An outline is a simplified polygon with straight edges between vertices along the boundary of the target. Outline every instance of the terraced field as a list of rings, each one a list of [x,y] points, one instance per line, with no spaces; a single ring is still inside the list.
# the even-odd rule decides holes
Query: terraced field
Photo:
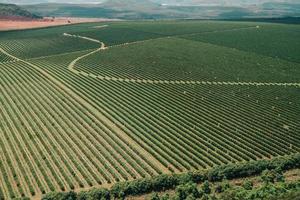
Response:
[[[157,175],[163,173],[177,173],[198,169],[204,169],[223,164],[270,158],[300,152],[300,62],[297,53],[289,54],[286,50],[293,52],[298,49],[299,38],[292,35],[300,31],[300,26],[259,23],[261,24],[235,22],[177,21],[175,22],[119,22],[100,24],[95,23],[43,29],[0,33],[0,183],[0,192],[8,199],[25,196],[35,199],[50,191],[78,191],[92,187],[109,187],[112,183]],[[266,33],[276,35],[276,44],[271,37],[266,38]],[[247,33],[252,37],[244,37]],[[264,43],[257,43],[263,39]]]

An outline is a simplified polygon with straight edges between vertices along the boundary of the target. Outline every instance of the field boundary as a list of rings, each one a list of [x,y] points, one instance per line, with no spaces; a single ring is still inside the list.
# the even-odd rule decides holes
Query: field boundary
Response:
[[[121,78],[113,77],[98,75],[81,71],[76,70],[75,67],[76,63],[82,59],[98,52],[106,50],[114,47],[127,46],[134,44],[144,43],[145,42],[159,39],[163,38],[167,38],[178,37],[176,36],[169,36],[157,38],[138,41],[105,47],[107,46],[104,43],[96,39],[78,35],[74,35],[66,33],[62,34],[68,37],[72,37],[79,38],[87,40],[101,44],[100,48],[79,57],[74,60],[68,65],[68,69],[72,72],[78,74],[88,77],[96,78],[102,80],[135,83],[158,84],[169,84],[192,85],[218,85],[241,86],[273,86],[296,87],[300,87],[300,83],[296,83],[274,82],[245,82],[237,81],[239,82],[231,81],[200,81],[192,80],[188,81],[180,80],[161,80],[139,79],[135,79]],[[223,31],[230,31],[238,29],[232,29],[228,30]],[[249,28],[258,28],[256,27],[246,27]],[[244,27],[239,29],[245,29]]]

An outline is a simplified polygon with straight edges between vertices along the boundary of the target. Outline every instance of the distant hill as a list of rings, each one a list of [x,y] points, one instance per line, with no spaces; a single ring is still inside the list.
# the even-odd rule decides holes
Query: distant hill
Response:
[[[3,3],[7,3],[20,5],[29,4],[29,5],[36,4],[54,3],[67,4],[65,3],[74,4],[95,4],[104,2],[106,0],[0,0]]]
[[[299,0],[150,0],[152,1],[161,4],[171,5],[184,6],[206,6],[208,5],[213,6],[211,5],[218,6],[240,6],[255,5],[259,5],[267,2],[278,3],[299,3]]]
[[[61,2],[59,3],[47,3],[32,5],[23,5],[22,7],[31,12],[38,15],[45,16],[79,17],[117,18],[122,19],[204,19],[229,19],[252,18],[259,18],[296,17],[300,17],[300,3],[294,3],[300,0],[285,0],[285,4],[280,0],[273,0],[270,4],[270,0],[197,0],[83,0],[36,0],[34,1],[49,2]],[[75,2],[71,4],[61,3],[63,2]],[[85,4],[76,4],[82,2]]]
[[[20,7],[14,4],[4,4],[0,3],[0,17],[1,19],[10,18],[16,18],[21,19],[19,18],[26,19],[35,19],[42,18],[37,15],[31,13],[23,8]]]
[[[119,10],[138,10],[142,11],[143,10],[148,10],[157,9],[161,6],[159,4],[155,3],[150,0],[107,0],[100,5],[103,7]]]
[[[257,4],[255,5],[262,4],[267,2],[278,3],[299,3],[299,0],[147,0],[158,4],[176,5],[185,6],[205,6],[209,5],[220,6],[239,6],[252,5]],[[63,4],[67,3],[72,4],[97,4],[102,3],[106,1],[117,2],[114,0],[1,0],[2,3],[24,4],[31,4],[52,3],[59,3]],[[117,0],[117,1],[122,2],[122,0],[121,0]],[[139,0],[134,2],[139,3]],[[140,0],[140,2],[145,2],[142,0]]]

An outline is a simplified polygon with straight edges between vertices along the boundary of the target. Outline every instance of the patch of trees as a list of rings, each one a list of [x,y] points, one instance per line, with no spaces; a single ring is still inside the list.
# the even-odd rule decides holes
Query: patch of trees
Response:
[[[182,200],[186,199],[191,200],[197,199],[204,200],[280,200],[284,200],[290,198],[289,200],[295,200],[300,189],[300,181],[289,183],[285,183],[284,179],[276,179],[277,176],[283,177],[282,172],[274,170],[265,170],[261,176],[262,183],[256,187],[253,186],[253,182],[248,179],[244,180],[243,184],[241,186],[235,185],[230,185],[228,181],[224,181],[220,183],[215,184],[205,181],[200,187],[195,183],[188,183],[177,186],[174,194],[166,193],[160,196],[158,193],[153,193],[150,200]]]
[[[210,192],[209,182],[213,182],[238,178],[247,177],[260,174],[264,171],[268,170],[261,175],[266,182],[272,183],[281,179],[280,175],[276,174],[277,171],[283,171],[300,167],[300,153],[298,153],[282,157],[277,157],[270,160],[261,160],[235,164],[231,164],[220,166],[207,170],[192,171],[187,173],[179,174],[160,175],[152,178],[147,178],[124,182],[115,183],[110,190],[106,189],[94,189],[90,191],[77,193],[72,192],[66,193],[51,193],[44,196],[42,200],[73,200],[77,199],[84,200],[101,199],[124,198],[130,195],[140,195],[146,193],[162,191],[169,189],[175,189],[177,186],[177,191],[184,191],[179,193],[184,197],[190,192],[183,192],[187,190],[195,193],[194,189],[195,183],[203,183],[203,187],[200,193],[206,194]],[[244,189],[251,188],[251,183],[245,183]],[[225,190],[226,185],[218,187],[219,192]]]

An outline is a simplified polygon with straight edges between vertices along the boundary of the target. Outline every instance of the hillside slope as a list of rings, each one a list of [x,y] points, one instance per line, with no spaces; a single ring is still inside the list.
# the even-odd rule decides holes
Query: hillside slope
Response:
[[[199,0],[176,0],[164,0],[166,1],[158,0],[107,0],[105,1],[99,0],[99,4],[89,3],[91,1],[87,1],[86,4],[73,4],[51,3],[46,3],[34,5],[22,5],[23,8],[35,14],[45,16],[81,17],[91,17],[129,19],[198,19],[229,19],[252,18],[263,18],[267,17],[271,18],[286,17],[300,17],[299,3],[282,3],[274,2],[270,3],[249,5],[247,0],[242,5],[230,4],[223,0],[221,4],[215,1]]]
[[[26,10],[16,5],[12,4],[4,4],[0,3],[0,15],[1,19],[12,18],[18,18],[31,19],[35,19],[42,18],[37,15],[33,14]]]

